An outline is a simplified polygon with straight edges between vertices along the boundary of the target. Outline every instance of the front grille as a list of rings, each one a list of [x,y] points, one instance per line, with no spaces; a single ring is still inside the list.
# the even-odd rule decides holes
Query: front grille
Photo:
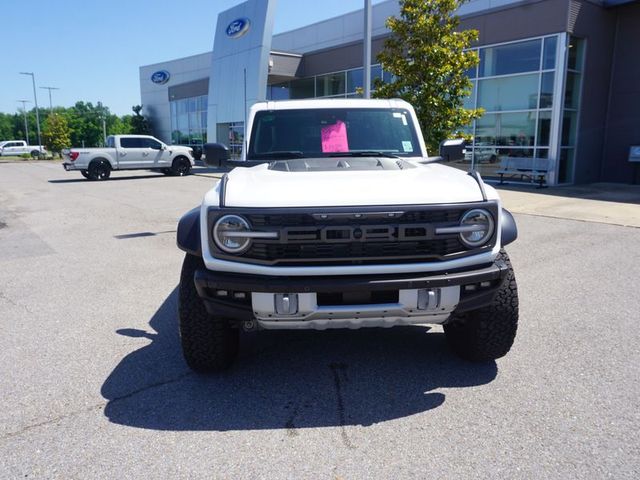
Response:
[[[418,207],[414,206],[370,207],[346,209],[342,208],[286,209],[244,209],[228,208],[209,211],[210,226],[220,214],[237,214],[246,218],[254,230],[279,231],[279,239],[257,239],[252,242],[250,248],[240,256],[228,255],[218,249],[213,241],[209,243],[216,257],[249,263],[284,266],[321,265],[354,265],[429,262],[437,262],[468,255],[492,249],[496,236],[486,245],[478,249],[470,250],[461,243],[457,234],[435,236],[435,227],[457,226],[463,214],[470,209],[480,207],[488,209],[497,220],[497,205],[490,201],[480,204],[458,204],[446,206]]]
[[[277,259],[279,265],[291,265],[309,263],[321,263],[325,265],[358,264],[404,263],[413,261],[434,260],[440,260],[446,256],[466,250],[456,237],[442,240],[428,240],[417,242],[401,242],[341,243],[281,244],[262,242],[254,242],[242,258],[250,258],[263,261],[269,261]]]

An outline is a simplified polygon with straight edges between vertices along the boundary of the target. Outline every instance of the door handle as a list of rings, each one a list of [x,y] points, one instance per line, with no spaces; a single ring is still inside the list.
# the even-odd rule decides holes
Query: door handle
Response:
[[[122,151],[121,153],[120,151],[120,156],[125,156],[126,154],[126,152]]]
[[[145,157],[149,155],[149,153],[147,152],[143,152],[143,156],[145,156]]]

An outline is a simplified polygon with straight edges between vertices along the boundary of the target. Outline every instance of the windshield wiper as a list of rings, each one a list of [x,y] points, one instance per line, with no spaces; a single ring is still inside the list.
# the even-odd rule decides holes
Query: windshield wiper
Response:
[[[273,151],[250,155],[248,160],[269,159],[284,159],[303,158],[306,156],[300,151]]]
[[[353,151],[351,152],[334,152],[328,155],[328,157],[374,157],[397,158],[401,158],[396,155],[380,151]]]

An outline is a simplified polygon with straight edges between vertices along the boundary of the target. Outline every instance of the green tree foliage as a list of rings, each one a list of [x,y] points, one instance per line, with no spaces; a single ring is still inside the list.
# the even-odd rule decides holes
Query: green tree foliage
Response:
[[[392,34],[377,57],[384,69],[395,75],[391,82],[385,83],[376,78],[375,96],[379,98],[403,98],[414,106],[425,137],[428,149],[432,152],[437,152],[441,141],[453,135],[461,136],[460,129],[482,114],[482,110],[463,109],[463,99],[471,93],[472,84],[464,72],[478,64],[477,53],[468,49],[472,42],[478,39],[478,30],[457,31],[460,19],[453,13],[467,0],[400,0],[400,17],[390,17],[386,23]]]
[[[71,147],[71,140],[70,136],[71,132],[66,119],[64,116],[57,113],[53,113],[46,118],[42,133],[42,137],[45,147],[53,153],[57,153],[60,154],[63,149]]]
[[[131,119],[132,131],[133,134],[143,135],[147,135],[151,134],[151,129],[148,121],[141,113],[143,106],[141,105],[134,105],[132,108],[134,115]]]

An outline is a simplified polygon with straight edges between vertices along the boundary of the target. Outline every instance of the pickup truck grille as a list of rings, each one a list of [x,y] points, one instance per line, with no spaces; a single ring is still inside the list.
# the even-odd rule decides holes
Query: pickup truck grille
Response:
[[[371,207],[347,209],[332,208],[296,209],[247,209],[225,208],[223,213],[242,215],[255,231],[279,231],[278,239],[255,239],[248,250],[241,255],[230,255],[220,251],[212,240],[209,244],[215,256],[229,260],[267,265],[286,266],[321,265],[352,265],[397,263],[436,262],[473,254],[493,248],[495,236],[489,244],[472,251],[461,243],[457,234],[435,234],[435,228],[456,226],[465,212],[480,205],[476,203],[445,206],[415,206]],[[481,205],[497,218],[497,204],[488,202]],[[210,226],[223,212],[218,210],[211,210],[209,215]]]

